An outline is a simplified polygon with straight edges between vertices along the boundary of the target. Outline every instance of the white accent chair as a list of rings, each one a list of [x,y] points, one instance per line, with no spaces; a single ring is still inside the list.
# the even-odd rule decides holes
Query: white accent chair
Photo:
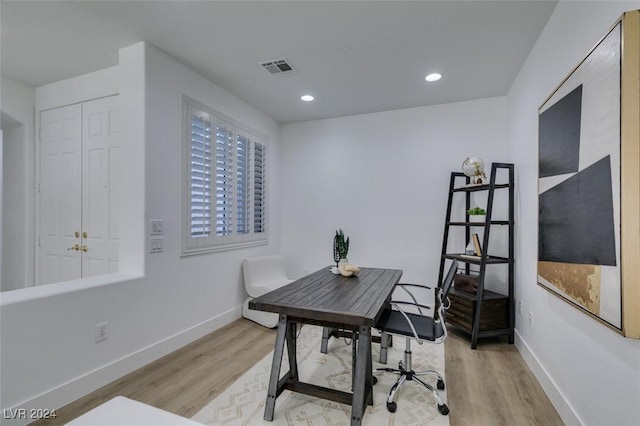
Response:
[[[248,305],[250,300],[263,295],[294,281],[288,278],[284,266],[284,261],[282,256],[275,255],[261,257],[247,258],[242,261],[242,265],[245,289],[249,296],[245,301],[243,307],[243,317],[269,328],[277,327],[279,318],[277,313],[272,313],[253,310],[249,309]]]

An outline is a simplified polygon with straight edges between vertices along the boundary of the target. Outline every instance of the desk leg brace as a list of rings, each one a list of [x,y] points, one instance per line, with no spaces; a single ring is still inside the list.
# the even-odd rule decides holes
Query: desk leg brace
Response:
[[[353,385],[353,395],[351,425],[353,426],[360,425],[366,408],[366,404],[373,404],[372,387],[371,335],[370,327],[362,327],[359,328],[358,347],[356,358],[356,364],[355,379]]]
[[[267,401],[265,406],[264,419],[266,421],[272,421],[274,416],[275,404],[278,393],[279,376],[281,367],[284,348],[285,339],[287,332],[287,316],[281,314],[279,317],[279,322],[277,332],[271,371],[268,389]]]

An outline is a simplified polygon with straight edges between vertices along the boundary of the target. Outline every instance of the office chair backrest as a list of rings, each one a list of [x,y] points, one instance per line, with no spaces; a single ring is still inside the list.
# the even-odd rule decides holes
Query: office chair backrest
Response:
[[[445,297],[446,298],[453,284],[456,272],[458,268],[458,263],[456,260],[452,260],[449,270],[446,276],[441,285],[441,290],[443,301]]]

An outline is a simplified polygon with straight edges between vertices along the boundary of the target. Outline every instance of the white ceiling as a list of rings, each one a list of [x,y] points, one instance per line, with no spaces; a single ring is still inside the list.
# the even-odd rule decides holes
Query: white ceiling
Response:
[[[32,86],[36,86],[116,65],[118,49],[142,40],[149,42],[280,122],[285,123],[505,95],[556,5],[556,1],[239,1],[3,1],[1,5],[1,70],[3,76]],[[286,57],[300,73],[275,79],[258,65],[262,61]],[[444,74],[441,81],[428,84],[423,80],[426,74],[434,71]],[[304,104],[299,98],[304,93],[314,94],[316,101]]]

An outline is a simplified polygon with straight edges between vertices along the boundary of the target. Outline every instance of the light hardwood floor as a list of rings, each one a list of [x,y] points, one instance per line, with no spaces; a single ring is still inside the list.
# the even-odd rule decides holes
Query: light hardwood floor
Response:
[[[56,419],[32,423],[36,425],[62,425],[116,396],[121,395],[190,418],[274,348],[275,330],[266,329],[248,320],[240,319],[72,403],[58,410]],[[501,340],[481,340],[476,351],[471,350],[465,336],[453,332],[445,342],[447,396],[451,426],[530,425],[562,425],[563,423],[551,403],[515,348]]]
[[[477,350],[471,350],[469,340],[454,329],[445,342],[445,374],[451,426],[488,426],[497,425],[520,426],[539,425],[552,426],[564,424],[555,409],[514,345],[507,344],[506,338],[491,338],[479,340]]]

